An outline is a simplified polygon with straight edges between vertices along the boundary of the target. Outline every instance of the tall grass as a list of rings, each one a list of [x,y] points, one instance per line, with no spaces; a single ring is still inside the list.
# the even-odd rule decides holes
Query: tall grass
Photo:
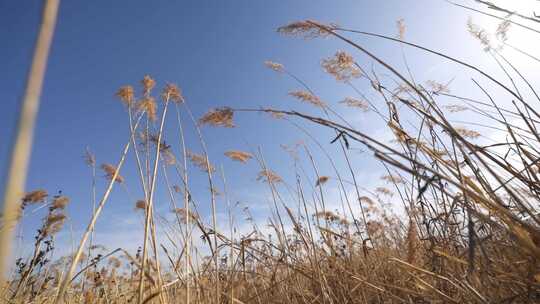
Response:
[[[58,196],[50,198],[44,190],[31,191],[21,198],[20,209],[48,207],[31,256],[18,258],[13,275],[1,292],[4,300],[14,303],[401,303],[531,303],[540,301],[540,151],[539,115],[534,104],[539,101],[534,86],[485,37],[482,29],[471,25],[469,29],[508,79],[502,81],[467,62],[404,40],[405,26],[400,20],[398,38],[301,20],[279,28],[279,33],[312,38],[332,37],[357,50],[353,55],[339,50],[335,56],[322,60],[322,68],[342,85],[351,86],[358,94],[336,104],[323,101],[303,79],[276,62],[265,62],[272,71],[289,75],[304,91],[291,91],[291,96],[313,107],[311,112],[265,108],[234,109],[226,107],[211,109],[197,121],[177,86],[164,85],[161,105],[154,96],[155,81],[147,75],[142,81],[141,96],[130,86],[123,87],[117,94],[127,109],[130,133],[117,165],[104,165],[108,185],[93,213],[77,248],[71,256],[53,261],[55,235],[61,228],[67,198]],[[291,157],[290,172],[279,173],[273,170],[261,147],[224,151],[224,155],[241,165],[255,161],[261,171],[255,178],[270,190],[268,228],[261,227],[245,207],[246,223],[241,223],[230,198],[235,189],[229,188],[224,168],[212,163],[203,131],[204,126],[235,128],[235,115],[252,115],[257,113],[268,114],[276,123],[288,124],[306,138],[306,142],[285,148]],[[134,152],[138,177],[144,198],[136,202],[135,208],[143,213],[144,227],[140,250],[133,255],[122,248],[104,252],[87,242],[113,188],[126,182],[120,171],[130,147]],[[468,69],[485,80],[472,82],[486,97],[482,100],[453,95],[448,86],[432,80],[423,85],[416,81],[410,71],[403,73],[355,40],[358,35],[370,36],[418,49]],[[395,138],[390,142],[372,136],[341,116],[335,105],[379,120]],[[360,183],[357,159],[353,153],[358,147],[368,151],[381,166],[381,185],[369,189]],[[464,111],[476,113],[483,123],[499,133],[491,144],[480,144],[483,134],[466,125],[452,123],[451,115]],[[189,162],[208,176],[209,206],[195,196],[188,180]],[[157,186],[167,190],[173,221],[155,213]],[[223,186],[228,219],[223,225],[217,224],[216,205],[219,181]],[[176,110],[177,134],[165,134],[166,115],[172,100]],[[199,154],[188,149],[184,132],[192,124],[203,153]],[[512,107],[505,107],[489,92],[500,89],[513,99]],[[357,63],[355,56],[371,59],[382,71]],[[330,194],[328,183],[337,183],[338,196]],[[164,137],[179,138],[178,145],[168,145]],[[332,131],[312,134],[313,126]],[[210,220],[198,211],[211,209]],[[193,234],[201,234],[202,242],[194,241]],[[369,94],[357,88],[362,85],[369,88]],[[240,224],[247,224],[248,230],[240,230]],[[321,134],[332,134],[330,138],[320,138]],[[404,212],[393,212],[399,205]]]

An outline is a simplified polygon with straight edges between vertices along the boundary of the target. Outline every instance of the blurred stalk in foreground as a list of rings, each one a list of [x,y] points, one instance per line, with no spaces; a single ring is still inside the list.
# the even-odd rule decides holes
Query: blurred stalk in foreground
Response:
[[[39,105],[39,98],[41,93],[45,70],[56,21],[59,4],[59,0],[46,0],[44,4],[43,11],[42,20],[31,67],[28,77],[24,97],[21,103],[21,109],[15,133],[15,140],[12,148],[9,166],[4,192],[2,216],[2,221],[0,229],[0,283],[3,282],[6,271],[7,262],[10,254],[13,230],[17,220],[19,207],[17,203],[23,194],[26,180],[26,176],[32,144],[34,127]]]

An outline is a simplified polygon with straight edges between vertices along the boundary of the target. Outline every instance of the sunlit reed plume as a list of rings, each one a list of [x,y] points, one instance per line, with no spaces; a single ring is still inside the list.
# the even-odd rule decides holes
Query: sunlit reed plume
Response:
[[[331,34],[328,32],[331,31],[338,27],[334,24],[329,25],[325,25],[312,21],[307,20],[305,21],[301,21],[293,22],[287,25],[278,28],[277,31],[282,34],[287,35],[301,36],[305,38],[310,38],[325,37]]]
[[[187,151],[187,156],[194,165],[202,170],[206,172],[214,172],[216,168],[212,165],[207,163],[207,158],[202,155],[195,153],[191,151]]]
[[[24,203],[31,203],[29,204],[43,202],[47,198],[48,194],[45,190],[41,189],[39,189],[26,193],[22,199],[23,204]]]
[[[145,95],[149,95],[151,91],[155,86],[156,84],[155,80],[150,77],[149,75],[145,75],[141,82],[143,89],[143,94]]]
[[[103,164],[102,163],[101,168],[105,173],[105,177],[110,180],[111,180],[116,172],[116,167],[110,164]],[[115,179],[115,182],[122,183],[124,182],[124,178],[119,174],[118,174]]]
[[[223,154],[233,160],[245,163],[250,160],[253,156],[250,153],[237,150],[229,150],[231,151],[227,151]]]
[[[60,231],[65,221],[66,217],[66,215],[62,213],[50,213],[46,219],[46,223],[45,223],[43,231],[43,235],[44,237],[48,236],[53,235]]]
[[[357,99],[350,97],[346,97],[344,100],[339,102],[340,103],[345,105],[349,107],[359,108],[360,109],[364,112],[368,112],[369,110],[369,104],[365,101]]]
[[[336,80],[341,81],[349,81],[352,79],[357,78],[361,76],[361,71],[355,66],[353,57],[347,53],[343,51],[337,51],[333,57],[326,58],[321,61],[321,65],[326,72],[333,76]]]
[[[431,89],[432,93],[436,94],[443,93],[450,93],[450,89],[449,89],[448,85],[442,84],[433,80],[429,80],[427,81],[426,82],[426,86]]]
[[[268,169],[264,169],[266,170],[261,170],[258,174],[257,178],[255,178],[259,181],[262,181],[271,183],[275,183],[282,182],[282,178],[278,175],[272,171]]]
[[[176,84],[166,84],[164,90],[163,88],[162,97],[165,101],[168,98],[173,101],[177,103],[181,103],[184,102],[184,98],[181,91]]]
[[[510,20],[505,20],[499,24],[496,30],[495,34],[497,38],[501,43],[505,43],[508,39],[508,38],[507,34],[510,28],[511,24]]]
[[[317,107],[323,108],[326,106],[324,102],[319,99],[318,97],[308,92],[304,91],[292,91],[288,93],[290,94],[289,95],[294,97],[300,100],[301,101],[311,104]]]
[[[486,31],[479,26],[473,23],[472,18],[468,18],[467,23],[467,28],[470,34],[475,38],[483,45],[484,49],[485,52],[490,51],[492,47],[489,35]]]
[[[132,104],[134,100],[134,90],[132,86],[127,85],[122,87],[117,91],[116,96],[127,106],[133,105]]]
[[[235,127],[233,120],[234,113],[231,108],[225,107],[221,107],[223,108],[211,109],[198,120],[201,125],[209,125],[219,127],[223,127],[230,128]]]
[[[475,139],[476,138],[480,137],[481,134],[479,132],[462,127],[456,127],[455,130],[457,133],[465,138]]]
[[[320,211],[312,215],[317,218],[322,218],[330,222],[340,222],[342,218],[342,217],[335,213],[331,211]]]
[[[277,72],[284,72],[284,66],[282,64],[270,61],[265,61],[264,63],[266,67],[267,67]]]
[[[139,111],[145,111],[151,121],[155,121],[156,120],[157,110],[157,106],[154,98],[152,97],[146,97],[139,101],[138,106],[137,106]]]
[[[51,204],[51,208],[56,209],[63,209],[69,204],[70,200],[68,197],[64,196],[58,196],[54,198]]]
[[[381,177],[381,179],[389,183],[401,184],[405,182],[404,181],[400,176],[394,175],[385,175]]]

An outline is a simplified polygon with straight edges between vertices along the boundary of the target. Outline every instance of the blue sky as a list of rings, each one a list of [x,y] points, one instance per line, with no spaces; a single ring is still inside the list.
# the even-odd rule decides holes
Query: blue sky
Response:
[[[238,108],[266,106],[311,111],[286,95],[289,90],[301,89],[296,83],[265,68],[263,62],[269,59],[281,63],[312,86],[322,99],[334,104],[353,93],[349,88],[336,82],[320,68],[319,61],[341,49],[360,55],[338,41],[330,39],[307,40],[282,36],[276,33],[276,28],[291,21],[307,19],[337,23],[345,27],[392,35],[396,34],[396,19],[404,18],[407,28],[406,39],[476,63],[490,71],[497,69],[466,31],[465,26],[468,16],[472,16],[482,25],[491,23],[485,18],[438,0],[334,1],[163,1],[62,1],[43,91],[27,185],[27,189],[44,188],[52,194],[59,190],[73,199],[69,211],[75,241],[90,219],[90,173],[81,158],[87,146],[96,154],[98,163],[115,163],[128,136],[126,112],[113,95],[119,87],[126,84],[136,85],[145,74],[151,74],[158,82],[158,87],[167,82],[178,83],[196,116],[200,116],[210,108],[225,105]],[[231,149],[248,150],[247,143],[253,147],[262,146],[269,166],[277,172],[286,172],[292,163],[280,148],[279,144],[289,144],[306,137],[286,123],[277,123],[257,114],[246,114],[236,117],[238,128],[231,130],[205,128],[204,133],[209,146],[211,160],[216,164],[223,164],[234,200],[256,200],[264,192],[255,185],[257,166],[254,162],[243,167],[223,157],[223,151]],[[17,114],[17,106],[23,91],[40,17],[40,1],[0,1],[0,40],[5,42],[0,49],[0,90],[3,94],[0,128],[0,167],[4,173],[7,165],[9,148]],[[98,225],[105,242],[125,238],[125,233],[114,239],[110,231],[130,231],[137,222],[132,200],[141,197],[135,174],[135,166],[131,157],[122,174],[129,178],[130,197],[118,186]],[[464,70],[417,51],[406,49],[406,54],[415,76],[422,81],[429,79],[445,82],[453,78],[456,85],[470,83],[471,74],[461,74]],[[400,49],[397,45],[371,38],[355,37],[363,45],[403,69]],[[377,163],[360,154],[356,159],[360,181],[371,186],[379,175]],[[346,117],[357,123],[358,128],[376,135],[379,130],[370,118],[341,109]],[[188,136],[188,145],[195,151],[201,152],[192,128]],[[531,73],[535,69],[524,64],[516,54],[512,54],[525,73]],[[331,132],[311,129],[326,142],[330,140]],[[39,223],[39,215],[30,216],[26,220],[31,226]],[[369,67],[370,61],[359,55],[357,60]],[[105,183],[104,178],[99,178],[98,197]],[[162,210],[167,210],[166,198],[157,197],[165,204]],[[165,137],[170,143],[177,139]],[[322,163],[323,170],[330,165]],[[173,127],[166,132],[173,134]]]

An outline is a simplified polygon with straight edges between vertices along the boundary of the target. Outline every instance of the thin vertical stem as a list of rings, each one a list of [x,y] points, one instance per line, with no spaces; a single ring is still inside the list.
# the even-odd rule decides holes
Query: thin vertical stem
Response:
[[[131,145],[131,137],[126,144],[120,158],[113,175],[110,179],[109,184],[93,215],[89,224],[81,240],[77,251],[72,260],[68,271],[61,281],[59,289],[54,302],[55,304],[59,304],[63,303],[63,296],[67,287],[71,280],[71,278],[75,272],[79,260],[83,252],[86,243],[105,204],[106,203],[115,183],[125,159]],[[135,125],[134,129],[135,131],[144,113],[142,113]],[[134,136],[134,132],[132,132],[130,137]]]
[[[148,201],[146,205],[147,207],[143,247],[143,251],[142,270],[140,276],[139,283],[138,304],[142,303],[143,299],[144,285],[144,273],[147,261],[147,257],[148,253],[147,251],[148,241],[150,231],[152,223],[153,211],[153,201],[155,190],[155,184],[157,177],[162,135],[164,126],[165,119],[169,103],[169,96],[167,96],[165,100],[165,106],[162,114],[156,147],[155,159],[152,176],[149,192],[149,196]],[[158,279],[158,285],[160,292],[161,290],[161,279]],[[155,231],[153,231],[153,239],[155,242]],[[156,261],[156,264],[159,265],[159,261]],[[160,275],[159,272],[159,267],[158,270],[158,275]]]

